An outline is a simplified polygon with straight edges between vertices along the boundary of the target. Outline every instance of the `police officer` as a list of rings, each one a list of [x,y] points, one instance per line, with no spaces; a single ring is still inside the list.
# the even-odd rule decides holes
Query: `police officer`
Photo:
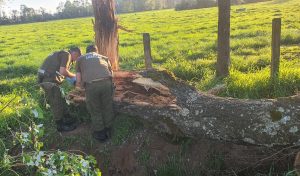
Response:
[[[112,90],[113,83],[112,82],[112,74],[111,65],[107,57],[97,54],[98,51],[96,45],[89,45],[86,50],[87,54],[82,56],[77,60],[76,65],[76,87],[80,88],[83,87],[85,88],[86,96],[86,100],[87,108],[91,116],[92,123],[93,137],[101,142],[105,142],[109,137],[110,130],[114,119],[112,103],[113,103]]]
[[[75,123],[75,119],[71,117],[67,107],[66,101],[63,96],[61,90],[59,86],[61,84],[65,77],[74,79],[77,76],[69,70],[72,63],[75,62],[78,57],[81,56],[81,51],[78,47],[74,47],[67,51],[58,51],[53,53],[47,57],[38,71],[38,81],[45,92],[46,98],[50,105],[53,116],[57,126],[57,130],[61,132],[71,131],[75,129],[76,127]]]

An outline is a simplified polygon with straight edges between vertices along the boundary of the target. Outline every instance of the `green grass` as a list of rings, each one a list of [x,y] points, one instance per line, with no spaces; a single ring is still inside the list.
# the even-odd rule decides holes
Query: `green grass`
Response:
[[[157,168],[156,173],[155,175],[160,176],[190,176],[203,175],[207,175],[206,173],[202,173],[204,172],[199,168],[192,168],[189,164],[184,158],[184,157],[178,154],[169,154],[166,163],[161,165]]]
[[[296,94],[296,91],[298,91],[300,82],[300,70],[290,65],[286,67],[283,67],[280,72],[279,79],[272,81],[269,79],[270,75],[270,69],[264,69],[259,72],[251,73],[243,73],[239,71],[231,71],[232,75],[225,81],[227,84],[227,88],[226,92],[223,92],[224,96],[229,95],[236,97],[255,98],[259,98],[263,97],[270,98],[277,96],[283,97],[291,94],[292,93]]]
[[[300,49],[300,25],[298,9],[300,8],[300,2],[296,0],[280,1],[276,1],[237,6],[232,6],[231,11],[231,76],[225,82],[229,89],[220,95],[241,98],[271,98],[292,95],[300,87],[298,74],[300,69],[299,65]],[[215,78],[215,70],[217,42],[217,8],[210,8],[185,11],[166,10],[127,14],[119,15],[121,26],[134,30],[134,34],[120,31],[120,56],[122,69],[139,69],[144,67],[143,57],[142,32],[149,32],[152,40],[152,51],[155,67],[163,67],[175,73],[175,75],[195,85],[201,90],[208,90],[222,81]],[[9,93],[16,89],[34,84],[36,70],[46,56],[53,51],[77,45],[83,49],[89,44],[93,42],[93,29],[90,17],[81,19],[61,20],[48,22],[5,26],[0,26],[0,89],[2,93]],[[269,74],[265,71],[269,68],[271,55],[271,22],[274,17],[282,17],[281,74],[280,81],[274,85],[274,89],[269,89]],[[235,12],[240,8],[246,8],[246,12]],[[291,84],[289,88],[283,87],[286,83]],[[272,90],[269,94],[256,92],[261,91],[266,92]],[[245,75],[249,74],[249,78],[245,79]],[[261,86],[262,81],[265,86]],[[297,79],[293,81],[289,79]]]
[[[112,133],[111,140],[113,145],[120,145],[126,142],[138,129],[142,127],[142,124],[138,120],[133,117],[127,116],[122,114],[117,116],[112,128]]]

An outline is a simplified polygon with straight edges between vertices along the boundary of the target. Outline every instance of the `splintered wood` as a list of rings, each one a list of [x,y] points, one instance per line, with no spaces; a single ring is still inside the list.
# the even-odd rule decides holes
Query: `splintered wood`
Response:
[[[170,92],[169,88],[160,83],[161,82],[154,81],[150,78],[143,78],[140,74],[132,72],[126,72],[120,71],[114,73],[114,82],[116,87],[114,94],[114,102],[122,102],[140,105],[159,107],[165,107],[176,103],[176,98]],[[68,98],[70,101],[76,104],[85,103],[85,97],[84,92],[80,92],[75,90],[70,92]]]

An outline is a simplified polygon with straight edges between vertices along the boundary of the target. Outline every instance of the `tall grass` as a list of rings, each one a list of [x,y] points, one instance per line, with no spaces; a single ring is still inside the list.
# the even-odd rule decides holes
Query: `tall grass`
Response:
[[[278,80],[270,80],[270,69],[265,69],[258,72],[252,73],[243,73],[239,71],[233,70],[231,72],[231,76],[226,79],[227,88],[226,91],[222,93],[222,96],[240,97],[256,99],[263,97],[268,98],[281,97],[288,96],[292,94],[296,94],[300,87],[300,70],[296,68],[289,68],[283,67],[280,71]]]
[[[224,82],[229,88],[221,95],[242,98],[267,98],[294,94],[298,86],[298,77],[294,75],[299,72],[300,67],[291,67],[295,65],[299,65],[300,49],[299,45],[300,41],[300,15],[298,11],[300,4],[298,0],[292,0],[279,2],[275,1],[236,6],[231,6],[231,76]],[[179,77],[190,82],[201,90],[205,91],[222,82],[214,77],[217,54],[217,7],[212,8],[183,11],[178,12],[173,10],[152,11],[139,13],[123,14],[119,16],[120,24],[134,32],[130,33],[120,30],[120,64],[122,68],[127,70],[140,69],[144,68],[142,37],[141,33],[146,32],[150,33],[154,66],[165,68],[173,72]],[[62,20],[40,23],[4,26],[0,26],[0,89],[2,94],[9,94],[15,89],[26,88],[34,82],[36,71],[45,57],[55,50],[66,49],[71,46],[77,45],[83,49],[89,44],[93,42],[94,33],[91,18]],[[271,51],[270,45],[271,41],[271,22],[274,17],[282,17],[281,77],[277,87],[289,86],[288,88],[272,89],[267,86],[262,86],[256,77],[263,78],[264,82],[268,82],[267,71],[270,65]],[[254,85],[246,87],[240,83],[244,80]],[[240,8],[245,8],[244,13],[236,10]],[[274,91],[269,93],[257,93],[258,90],[263,92]]]

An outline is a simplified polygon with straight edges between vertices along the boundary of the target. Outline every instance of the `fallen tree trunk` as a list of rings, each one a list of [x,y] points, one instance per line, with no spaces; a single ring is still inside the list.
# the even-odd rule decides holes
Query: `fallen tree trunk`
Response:
[[[300,133],[299,129],[300,121],[300,95],[290,97],[274,99],[251,100],[245,99],[223,98],[199,92],[194,88],[182,81],[177,79],[165,71],[146,71],[144,72],[116,72],[114,80],[116,84],[116,89],[114,99],[116,111],[138,116],[153,124],[156,129],[162,132],[174,136],[174,138],[187,136],[197,138],[207,137],[212,139],[216,139],[235,142],[244,142],[257,145],[272,146],[281,145],[299,145],[300,141]],[[84,104],[84,97],[78,98],[70,93],[70,98],[74,104]]]

